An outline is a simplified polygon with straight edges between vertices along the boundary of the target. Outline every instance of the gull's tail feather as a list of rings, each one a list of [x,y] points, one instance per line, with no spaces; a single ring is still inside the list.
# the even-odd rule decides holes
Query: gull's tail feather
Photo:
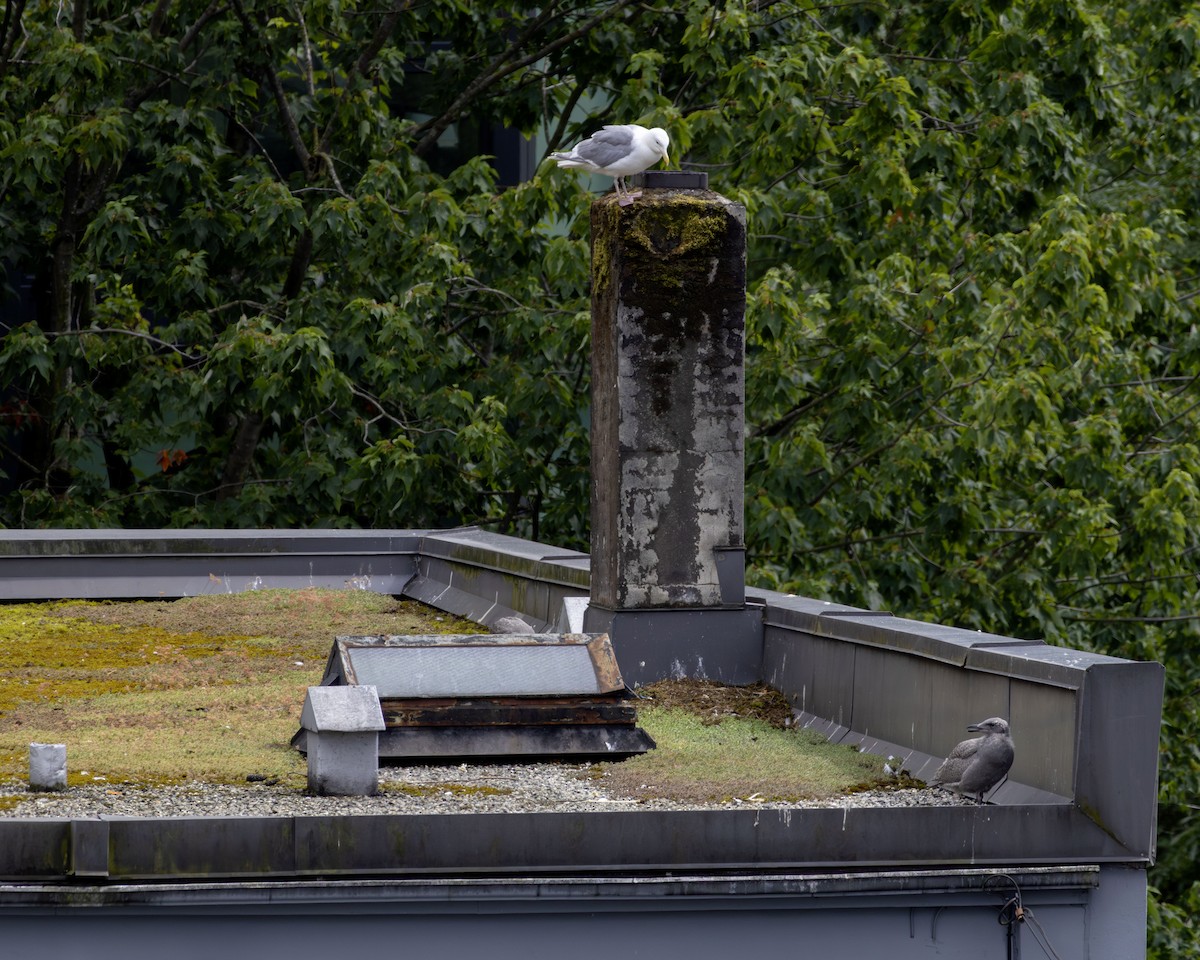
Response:
[[[595,164],[583,158],[574,155],[570,153],[553,153],[549,156],[556,161],[559,168],[578,169],[595,169]]]

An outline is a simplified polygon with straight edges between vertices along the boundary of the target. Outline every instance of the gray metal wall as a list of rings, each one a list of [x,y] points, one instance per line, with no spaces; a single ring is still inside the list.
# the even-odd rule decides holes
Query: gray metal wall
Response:
[[[1010,776],[989,798],[999,804],[1072,804],[1137,854],[1153,857],[1156,819],[1158,742],[1164,676],[1161,664],[1129,661],[1027,641],[919,622],[804,599],[773,596],[766,600],[763,678],[787,693],[805,722],[838,742],[856,743],[869,752],[897,755],[913,775],[927,780],[953,745],[968,736],[966,725],[996,715],[1008,718],[1018,750]]]
[[[816,960],[911,959],[940,957],[998,960],[1009,956],[1006,930],[996,919],[1013,888],[1008,881],[980,870],[945,874],[916,874],[615,880],[571,878],[537,881],[326,882],[221,888],[206,886],[129,887],[108,893],[83,887],[59,899],[0,908],[0,930],[6,956],[139,960],[211,960],[212,956],[261,957],[299,956],[478,957],[519,960],[557,960],[565,955],[584,960],[634,957],[726,960],[748,954]],[[1016,873],[1024,904],[1060,960],[1130,959],[1142,950],[1137,922],[1129,923],[1128,905],[1144,901],[1144,873],[1114,867],[1070,872]],[[1043,956],[1029,921],[1018,932],[1023,956]]]

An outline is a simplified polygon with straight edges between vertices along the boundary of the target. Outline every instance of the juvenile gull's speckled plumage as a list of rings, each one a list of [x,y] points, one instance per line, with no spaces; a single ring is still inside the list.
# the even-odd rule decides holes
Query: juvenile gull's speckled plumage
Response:
[[[981,803],[984,794],[1002,780],[1013,764],[1014,750],[1007,721],[997,716],[967,727],[968,731],[983,732],[984,736],[962,741],[955,746],[929,783],[972,797]]]

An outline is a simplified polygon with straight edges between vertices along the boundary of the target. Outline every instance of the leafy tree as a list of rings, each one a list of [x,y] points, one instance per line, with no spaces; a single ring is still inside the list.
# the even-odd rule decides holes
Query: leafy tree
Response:
[[[618,16],[623,5],[552,5],[544,11],[400,2],[380,12],[331,2],[279,8],[265,4],[88,4],[82,0],[64,20],[57,4],[7,5],[0,71],[7,108],[0,129],[4,238],[0,252],[12,289],[24,284],[30,321],[10,324],[0,361],[9,389],[2,428],[10,483],[4,516],[10,524],[131,525],[447,524],[476,521],[545,526],[576,542],[583,536],[586,424],[578,409],[586,390],[586,238],[550,227],[550,217],[575,214],[587,201],[570,180],[549,177],[497,195],[494,170],[480,157],[435,174],[429,162],[447,166],[438,138],[498,117],[530,127],[563,45]],[[472,42],[441,51],[430,40],[466,36]]]
[[[570,546],[587,544],[587,195],[579,181],[546,165],[529,181],[505,188],[480,150],[492,123],[545,134],[550,149],[613,119],[668,127],[674,155],[749,209],[747,521],[754,576],[762,585],[1168,664],[1152,953],[1196,952],[1200,805],[1198,594],[1200,355],[1196,318],[1199,7],[1078,0],[943,0],[816,5],[789,0],[550,2],[229,3],[7,0],[0,26],[0,257],[9,289],[0,359],[1,522],[11,526],[444,525],[479,522]]]

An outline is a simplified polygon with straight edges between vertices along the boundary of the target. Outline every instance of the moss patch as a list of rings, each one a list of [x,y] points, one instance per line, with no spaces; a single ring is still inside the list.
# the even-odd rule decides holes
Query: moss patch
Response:
[[[781,692],[765,684],[733,686],[705,679],[682,679],[663,681],[640,688],[638,692],[642,700],[665,709],[678,710],[694,714],[705,724],[716,724],[731,717],[758,720],[778,729],[785,729],[791,726],[793,716],[791,704]]]
[[[587,773],[614,794],[637,798],[664,798],[687,803],[782,802],[824,798],[861,790],[895,787],[896,779],[883,773],[883,758],[830,743],[816,733],[791,728],[792,710],[785,696],[767,685],[730,686],[706,680],[675,680],[656,683],[638,690],[645,705],[639,708],[639,723],[657,741],[657,749],[617,764],[596,766]]]
[[[639,712],[639,722],[654,738],[659,748],[606,769],[600,781],[604,788],[619,795],[637,798],[664,798],[682,802],[721,803],[737,800],[753,802],[795,801],[840,795],[869,786],[883,786],[882,759],[833,744],[806,730],[780,729],[760,720],[731,717],[712,723],[692,711],[650,707]]]
[[[69,601],[0,607],[0,780],[22,781],[27,777],[29,742],[61,742],[68,747],[68,784],[136,782],[143,785],[182,783],[194,779],[223,783],[244,783],[249,775],[303,785],[304,761],[288,744],[297,727],[306,687],[319,682],[334,636],[341,634],[477,633],[479,626],[420,605],[362,591],[308,589],[207,596],[167,602],[99,603]]]

